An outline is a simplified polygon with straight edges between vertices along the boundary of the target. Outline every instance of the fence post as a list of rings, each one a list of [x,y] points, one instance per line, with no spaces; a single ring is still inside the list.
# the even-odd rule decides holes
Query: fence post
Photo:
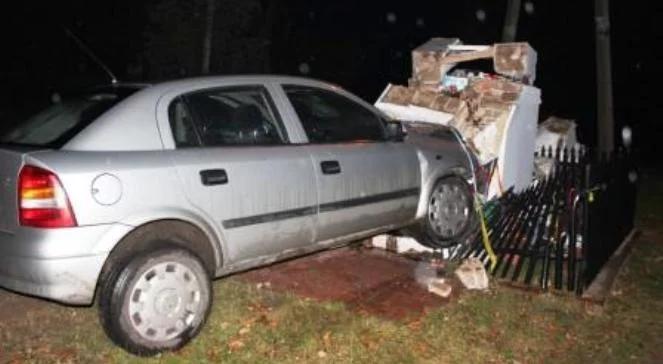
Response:
[[[587,160],[584,167],[584,176],[582,186],[582,196],[581,200],[582,212],[582,257],[578,275],[578,282],[576,285],[576,290],[577,294],[581,294],[587,284],[586,279],[587,269],[591,252],[590,243],[590,231],[589,210],[590,206],[589,197],[587,194],[591,185],[591,163]],[[589,158],[586,154],[585,158]]]

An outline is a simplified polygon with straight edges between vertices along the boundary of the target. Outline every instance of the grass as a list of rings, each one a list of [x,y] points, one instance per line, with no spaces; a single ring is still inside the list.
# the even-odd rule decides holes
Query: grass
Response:
[[[17,362],[223,363],[273,363],[329,362],[368,363],[541,363],[552,362],[577,363],[596,362],[601,363],[652,362],[663,361],[663,214],[663,178],[644,176],[638,219],[643,234],[636,244],[607,303],[603,307],[585,303],[571,296],[548,294],[533,294],[498,286],[485,293],[465,292],[457,300],[418,319],[394,321],[359,314],[338,303],[322,303],[249,285],[234,277],[215,282],[215,304],[209,322],[199,337],[179,352],[164,354],[147,360],[131,356],[111,344],[99,328],[95,308],[71,308],[38,301],[29,314],[0,322],[0,361]],[[19,302],[22,297],[9,297]]]

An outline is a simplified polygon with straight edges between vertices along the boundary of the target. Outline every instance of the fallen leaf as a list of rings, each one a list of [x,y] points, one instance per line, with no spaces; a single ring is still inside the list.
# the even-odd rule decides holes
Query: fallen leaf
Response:
[[[408,327],[410,330],[417,331],[421,329],[422,323],[420,319],[415,319],[417,320],[414,320],[409,323],[408,322]]]
[[[245,345],[243,341],[236,339],[237,340],[233,340],[228,343],[228,346],[231,352],[238,350],[244,347]]]
[[[362,336],[360,339],[361,344],[366,348],[371,351],[375,351],[379,348],[379,344],[374,340],[369,338],[366,336]]]
[[[328,331],[323,335],[323,340],[324,346],[328,351],[331,346],[331,333],[332,332]]]
[[[217,362],[219,358],[220,354],[220,351],[218,347],[214,346],[212,346],[207,350],[206,354],[208,358],[209,359],[214,362]]]

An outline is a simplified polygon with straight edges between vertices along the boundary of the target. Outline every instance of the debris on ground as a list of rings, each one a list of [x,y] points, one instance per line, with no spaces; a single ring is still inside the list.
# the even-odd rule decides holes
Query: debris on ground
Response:
[[[463,45],[458,38],[434,38],[412,51],[412,75],[407,86],[389,84],[374,105],[393,118],[411,122],[423,122],[453,126],[460,132],[483,166],[495,161],[498,172],[491,175],[487,198],[498,196],[512,186],[517,190],[524,189],[530,184],[533,168],[534,145],[540,98],[540,90],[532,85],[534,80],[537,54],[527,43],[503,43],[491,45]],[[491,58],[494,73],[454,68],[458,63]]]
[[[420,261],[417,265],[414,271],[415,280],[423,287],[427,287],[430,282],[438,277],[438,272],[436,268],[424,261]]]
[[[429,292],[433,293],[444,298],[446,298],[450,296],[452,292],[452,288],[451,284],[447,283],[446,278],[435,278],[429,282],[427,287]]]
[[[447,299],[451,295],[453,288],[448,279],[440,276],[444,276],[446,272],[445,271],[446,265],[444,261],[440,259],[433,259],[429,260],[420,261],[416,268],[414,273],[416,281],[429,292]]]
[[[487,273],[483,263],[478,258],[472,257],[462,262],[460,266],[456,269],[455,274],[459,279],[465,288],[472,290],[486,290],[489,286],[489,282]]]
[[[256,289],[260,290],[264,288],[267,289],[271,288],[271,282],[267,281],[268,282],[258,282],[256,285]]]

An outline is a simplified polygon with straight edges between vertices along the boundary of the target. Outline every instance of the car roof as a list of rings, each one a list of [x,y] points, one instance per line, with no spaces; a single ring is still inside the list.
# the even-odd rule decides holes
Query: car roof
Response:
[[[227,86],[276,83],[309,86],[332,90],[343,93],[356,100],[365,103],[355,96],[330,83],[302,77],[270,75],[236,75],[232,76],[206,76],[180,79],[150,84],[146,83],[117,83],[98,87],[97,90],[116,92],[123,89],[136,91],[102,115],[63,146],[62,150],[126,151],[155,150],[162,149],[163,145],[155,118],[155,106],[168,95],[176,95],[202,89]]]
[[[223,75],[191,77],[178,79],[152,82],[126,82],[120,81],[110,84],[100,85],[87,90],[90,92],[100,92],[119,93],[126,92],[131,94],[136,93],[135,97],[146,98],[161,97],[163,94],[171,92],[185,92],[192,89],[202,89],[210,87],[240,84],[252,84],[275,83],[313,86],[348,93],[341,87],[332,83],[311,78],[283,75],[253,74],[245,75]]]
[[[340,88],[339,86],[329,82],[312,78],[286,75],[258,74],[248,74],[244,75],[217,75],[201,76],[173,79],[156,81],[136,82],[119,81],[109,84],[104,84],[96,86],[91,90],[99,90],[138,89],[151,88],[155,89],[174,88],[185,88],[191,85],[199,85],[202,83],[216,83],[220,82],[225,83],[249,83],[253,82],[258,83],[272,82],[283,83],[308,84],[315,84]]]

